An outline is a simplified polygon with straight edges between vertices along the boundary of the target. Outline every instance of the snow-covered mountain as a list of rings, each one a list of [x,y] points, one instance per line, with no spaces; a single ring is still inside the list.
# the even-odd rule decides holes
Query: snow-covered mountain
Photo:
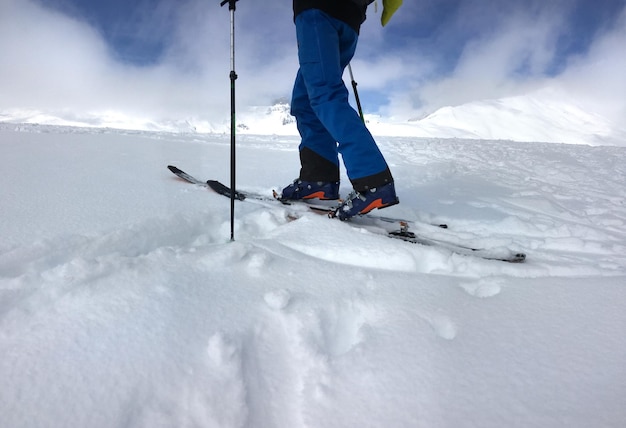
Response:
[[[626,140],[626,125],[615,123],[575,99],[555,90],[546,89],[527,95],[476,102],[456,107],[444,107],[423,119],[415,122],[417,128],[423,131],[423,135],[435,136],[439,133],[458,136],[460,138],[497,139],[520,141],[539,141],[575,144],[602,145],[623,145]]]
[[[515,141],[537,141],[559,143],[596,145],[626,145],[626,124],[613,121],[563,91],[552,88],[540,90],[529,94],[501,99],[479,101],[452,107],[444,107],[419,120],[399,121],[374,115],[366,115],[369,129],[377,136],[395,136],[474,139],[499,139]],[[46,112],[18,109],[0,113],[0,121],[19,123],[33,123],[72,126],[103,127],[129,130],[212,133],[226,133],[230,131],[230,119],[226,116],[218,122],[196,117],[180,119],[166,119],[144,118],[111,111],[90,113],[66,112]],[[294,119],[290,114],[288,100],[281,99],[271,106],[248,107],[237,112],[237,130],[242,134],[277,135],[298,135]]]

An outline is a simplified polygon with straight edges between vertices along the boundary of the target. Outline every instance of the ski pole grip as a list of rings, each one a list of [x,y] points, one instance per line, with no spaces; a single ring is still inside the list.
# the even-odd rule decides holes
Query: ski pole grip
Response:
[[[237,0],[223,0],[219,5],[223,7],[227,2],[229,5],[229,10],[236,10],[236,1],[239,1]]]

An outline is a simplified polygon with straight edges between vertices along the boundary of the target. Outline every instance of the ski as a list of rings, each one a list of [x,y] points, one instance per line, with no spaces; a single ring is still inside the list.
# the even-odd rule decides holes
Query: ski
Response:
[[[439,247],[446,249],[457,254],[477,257],[488,260],[492,260],[513,263],[523,263],[526,259],[526,254],[521,252],[515,252],[507,249],[502,250],[475,248],[428,237],[419,236],[409,230],[404,226],[399,230],[389,232],[389,237],[409,242],[428,246]]]
[[[275,192],[273,196],[269,196],[252,192],[237,190],[235,192],[235,199],[242,201],[246,199],[264,202],[279,203],[284,205],[303,206],[312,211],[322,214],[329,214],[334,208],[330,205],[324,205],[306,201],[297,201],[281,200]],[[216,180],[212,180],[202,181],[194,177],[175,166],[169,165],[168,168],[171,172],[180,178],[190,183],[200,186],[208,188],[221,195],[230,198],[231,196],[231,189],[224,184]],[[387,223],[397,224],[401,222],[405,222],[410,224],[417,223],[412,221],[373,214],[367,214],[367,218]],[[429,226],[434,226],[438,228],[447,229],[447,224],[426,225]]]
[[[279,203],[286,205],[293,205],[304,206],[313,211],[326,214],[331,210],[332,206],[318,205],[302,201],[285,201],[281,200],[275,196],[269,196],[251,192],[236,190],[235,193],[235,199],[242,201],[246,199],[264,202]],[[231,196],[231,188],[216,180],[212,180],[202,181],[188,174],[175,166],[169,165],[168,168],[171,172],[180,178],[192,184],[208,188],[218,194],[230,198]]]
[[[362,216],[358,216],[345,222],[359,226],[370,227],[374,226],[384,230],[386,235],[390,238],[397,239],[411,243],[441,248],[457,254],[510,263],[523,263],[526,259],[526,253],[508,250],[477,248],[442,239],[417,234],[409,230],[410,225],[419,225],[444,229],[448,228],[446,224],[430,225],[402,219],[368,213]],[[252,192],[235,190],[234,198],[241,201],[246,199],[263,202],[280,203],[284,205],[304,206],[311,211],[322,214],[328,214],[332,211],[332,207],[297,201],[282,201],[275,196],[268,196]],[[168,169],[178,177],[192,184],[208,188],[216,193],[229,198],[231,197],[231,188],[216,180],[202,181],[169,164]],[[396,225],[401,229],[390,229],[391,225]]]
[[[216,180],[209,180],[205,182],[198,179],[188,174],[175,166],[169,165],[168,168],[171,172],[180,178],[192,184],[208,188],[219,194],[230,198],[231,194],[230,188]],[[247,198],[265,201],[275,201],[275,198],[262,195],[253,194],[246,192],[235,191],[235,199],[239,200],[243,200]]]

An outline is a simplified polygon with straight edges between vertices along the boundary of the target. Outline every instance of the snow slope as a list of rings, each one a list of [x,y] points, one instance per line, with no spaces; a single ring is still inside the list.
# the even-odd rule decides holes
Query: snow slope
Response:
[[[165,168],[174,163],[197,177],[228,180],[228,135],[174,134],[0,124],[0,155],[4,163],[0,206],[0,427],[450,427],[623,427],[626,413],[626,148],[458,139],[380,138],[380,144],[396,176],[401,204],[381,212],[432,222],[447,222],[451,229],[422,231],[485,247],[508,247],[528,252],[527,263],[516,265],[455,255],[444,250],[390,240],[354,226],[305,212],[290,222],[292,208],[243,202],[236,206],[236,242],[229,242],[229,199],[180,181]],[[297,176],[297,138],[247,135],[238,137],[239,184],[249,190],[269,192]]]
[[[618,145],[626,139],[625,129],[618,126],[602,115],[593,112],[559,94],[553,94],[549,90],[528,95],[494,100],[487,100],[456,107],[445,107],[417,122],[417,126],[433,136],[440,135],[443,129],[445,134],[458,136],[463,138],[506,139],[518,141],[538,141],[574,144],[603,145]]]

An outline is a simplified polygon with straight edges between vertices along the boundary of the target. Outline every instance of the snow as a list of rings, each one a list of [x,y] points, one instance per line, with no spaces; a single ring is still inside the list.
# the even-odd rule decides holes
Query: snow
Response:
[[[605,146],[626,146],[626,128],[620,114],[618,121],[601,112],[608,107],[574,95],[563,87],[555,84],[526,94],[498,99],[487,99],[456,106],[446,106],[420,119],[384,117],[374,114],[365,114],[369,129],[376,135],[406,137],[505,140],[524,142],[545,142]],[[119,111],[98,111],[77,113],[73,111],[43,111],[35,109],[16,108],[0,111],[0,123],[33,124],[85,127],[93,129],[112,128],[125,130],[154,131],[173,133],[230,133],[230,117],[226,115],[219,121],[196,117],[177,118],[143,117]],[[279,98],[273,106],[254,106],[241,109],[237,114],[238,133],[247,135],[298,136],[298,131],[287,100]]]
[[[230,200],[179,180],[165,168],[170,163],[201,179],[229,180],[229,135],[191,132],[153,132],[8,123],[0,123],[0,153],[4,166],[0,197],[0,416],[2,427],[330,427],[623,427],[626,417],[626,143],[609,146],[533,143],[483,139],[396,137],[377,137],[395,175],[401,204],[379,212],[429,223],[449,223],[448,230],[425,226],[415,232],[453,238],[471,245],[519,250],[529,254],[525,264],[511,264],[452,254],[448,250],[391,240],[368,230],[286,206],[244,202],[236,205],[236,242],[230,242]],[[269,193],[291,181],[298,174],[297,137],[247,134],[238,136],[238,181],[243,189]],[[342,194],[350,190],[344,175]]]

